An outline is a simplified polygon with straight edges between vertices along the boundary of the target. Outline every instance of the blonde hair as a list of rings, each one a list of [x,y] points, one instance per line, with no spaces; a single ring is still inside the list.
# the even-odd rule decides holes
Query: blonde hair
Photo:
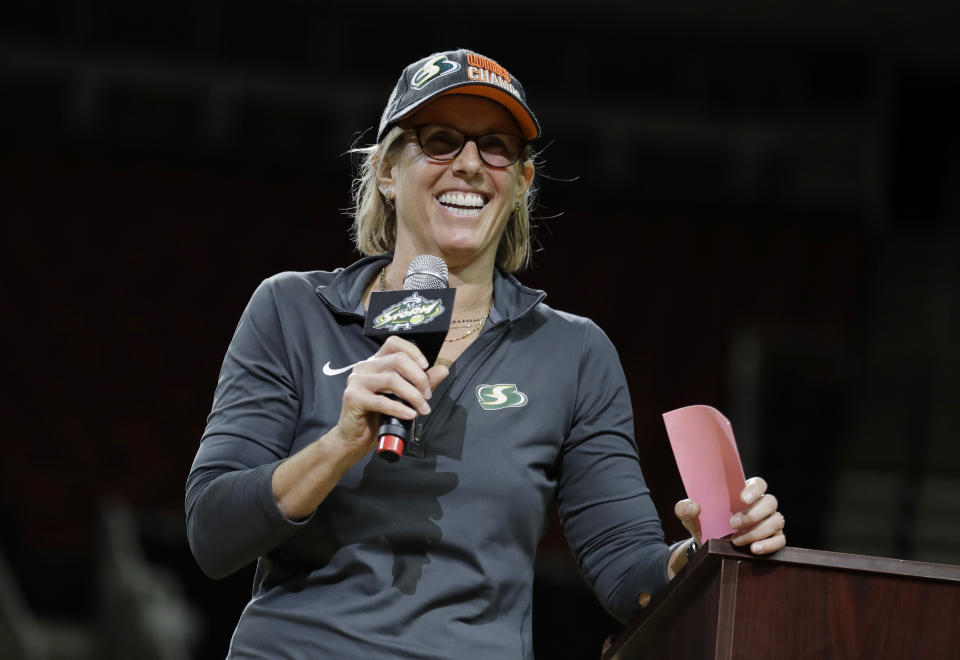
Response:
[[[398,139],[405,130],[398,126],[391,129],[378,144],[367,147],[355,147],[348,152],[354,155],[358,172],[352,183],[353,209],[352,237],[359,252],[369,256],[391,253],[395,250],[397,234],[396,209],[388,205],[378,187],[378,171],[381,163],[402,146]],[[526,191],[523,201],[511,214],[502,234],[497,250],[496,265],[505,273],[513,273],[529,265],[532,253],[532,228],[530,210],[534,204],[535,190],[532,184]],[[533,162],[533,152],[528,144],[519,161],[511,167],[525,167],[527,162]]]

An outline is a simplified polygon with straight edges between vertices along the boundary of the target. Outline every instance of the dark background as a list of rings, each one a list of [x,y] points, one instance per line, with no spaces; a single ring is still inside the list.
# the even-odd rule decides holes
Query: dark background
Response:
[[[587,7],[542,1],[413,6],[387,2],[173,0],[164,3],[66,0],[13,5],[0,11],[0,195],[5,343],[0,507],[4,564],[0,580],[11,657],[154,657],[221,657],[249,590],[251,571],[217,582],[203,578],[189,554],[183,532],[183,483],[205,422],[224,349],[249,295],[262,279],[278,271],[334,268],[356,259],[347,235],[351,163],[344,153],[354,142],[368,143],[393,84],[404,65],[435,50],[465,46],[497,59],[522,81],[544,128],[535,265],[519,279],[548,291],[552,306],[594,318],[617,345],[631,385],[641,460],[670,540],[684,537],[670,511],[683,492],[659,415],[692,402],[715,405],[732,420],[747,472],[766,476],[788,520],[790,545],[938,562],[960,563],[960,450],[957,445],[960,356],[960,222],[960,54],[957,3],[926,0],[642,3],[601,0]],[[577,577],[558,529],[542,545],[535,610],[538,654],[593,658],[606,634],[616,631]]]

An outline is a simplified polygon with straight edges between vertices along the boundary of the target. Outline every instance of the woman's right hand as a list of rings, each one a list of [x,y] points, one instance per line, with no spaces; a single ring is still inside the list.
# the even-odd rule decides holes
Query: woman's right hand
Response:
[[[358,459],[375,447],[382,414],[406,420],[414,419],[418,414],[425,415],[431,411],[428,402],[434,388],[449,374],[449,368],[439,365],[430,368],[422,353],[413,343],[392,335],[372,357],[356,365],[348,378],[343,395],[341,414],[336,429],[336,435],[348,451],[359,454]],[[391,398],[388,394],[396,395],[397,399]]]
[[[408,341],[395,336],[389,338],[375,355],[354,367],[347,380],[340,417],[337,425],[322,437],[283,461],[273,473],[272,488],[280,512],[289,520],[302,520],[309,516],[331,491],[344,473],[376,447],[381,414],[387,414],[402,419],[412,419],[418,414],[428,414],[430,410],[427,400],[433,388],[449,374],[447,366],[437,366],[427,369],[427,362],[417,347]],[[386,394],[393,394],[403,401],[393,400]]]

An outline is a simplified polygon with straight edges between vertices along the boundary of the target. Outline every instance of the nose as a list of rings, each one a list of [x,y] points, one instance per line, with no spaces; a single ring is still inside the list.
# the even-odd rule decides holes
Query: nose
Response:
[[[472,138],[468,138],[462,149],[453,162],[453,169],[455,174],[460,174],[464,176],[473,176],[479,173],[483,167],[483,162],[480,156],[476,141]]]

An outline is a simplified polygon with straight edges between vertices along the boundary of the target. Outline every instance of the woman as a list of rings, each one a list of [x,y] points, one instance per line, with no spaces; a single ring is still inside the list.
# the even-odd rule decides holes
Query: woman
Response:
[[[230,657],[532,657],[531,598],[534,553],[555,498],[567,538],[585,577],[607,609],[625,621],[684,565],[692,540],[668,547],[637,462],[630,399],[615,350],[600,330],[588,320],[553,310],[543,303],[544,294],[522,286],[510,275],[529,259],[529,197],[535,171],[528,142],[540,133],[519,82],[491,59],[462,50],[432,55],[406,68],[391,97],[357,186],[356,241],[368,258],[334,272],[285,273],[264,281],[245,310],[225,358],[209,422],[187,483],[188,536],[203,571],[218,578],[258,559],[253,597],[241,616],[230,649]],[[457,288],[452,327],[434,366],[413,344],[395,337],[380,345],[362,335],[363,316],[371,291],[399,289],[409,263],[419,254],[437,255],[448,263],[450,286]],[[747,485],[737,541],[762,554],[784,547],[783,520],[760,478]],[[403,458],[392,465],[371,453],[383,414],[416,421]],[[690,500],[677,503],[676,514],[696,538],[698,505]]]

